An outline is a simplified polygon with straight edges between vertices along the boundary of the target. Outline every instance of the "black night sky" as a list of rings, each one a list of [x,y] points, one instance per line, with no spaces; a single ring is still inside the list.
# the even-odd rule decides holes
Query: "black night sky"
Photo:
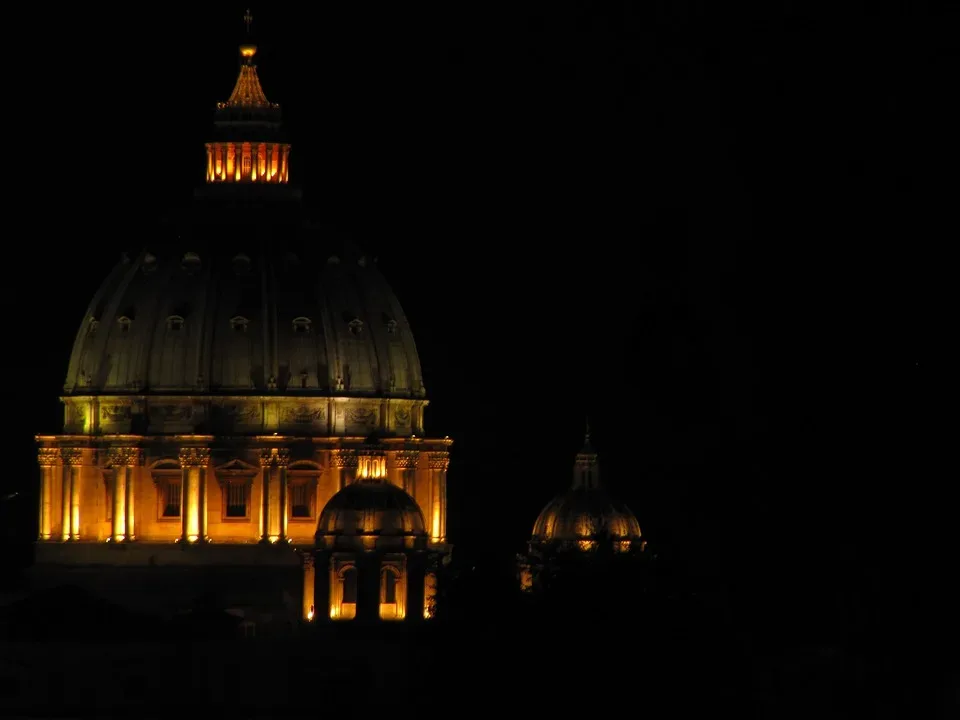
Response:
[[[431,402],[426,418],[429,434],[453,437],[449,527],[459,560],[493,574],[521,550],[540,508],[567,484],[588,413],[606,481],[634,509],[648,538],[682,575],[716,588],[758,632],[824,633],[826,642],[879,630],[908,634],[894,619],[914,591],[919,539],[890,508],[912,514],[912,495],[888,499],[887,488],[924,483],[933,432],[921,409],[932,384],[926,362],[932,350],[915,315],[934,291],[917,289],[924,238],[945,235],[935,219],[950,198],[940,161],[958,148],[946,87],[956,85],[948,47],[956,28],[932,13],[832,8],[827,14],[799,3],[549,3],[529,4],[450,3],[420,8],[318,3],[293,10],[253,6],[259,75],[268,98],[281,104],[293,142],[291,177],[316,216],[346,232],[377,258],[413,325]],[[228,97],[237,73],[243,5],[179,8],[126,5],[120,12],[88,6],[54,31],[32,21],[37,45],[24,53],[36,74],[16,80],[37,163],[27,172],[35,193],[7,215],[25,214],[25,235],[8,245],[6,376],[11,397],[7,429],[17,436],[15,473],[4,476],[4,490],[22,493],[27,540],[33,532],[37,469],[32,434],[60,430],[60,393],[73,338],[91,296],[123,249],[137,249],[152,223],[201,183],[214,103]]]

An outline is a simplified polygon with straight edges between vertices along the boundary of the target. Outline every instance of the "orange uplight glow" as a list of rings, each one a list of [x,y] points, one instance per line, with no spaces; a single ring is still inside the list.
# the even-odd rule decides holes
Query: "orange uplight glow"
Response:
[[[208,183],[227,183],[287,184],[289,176],[289,155],[290,145],[285,143],[214,142],[206,144],[207,160],[206,179]]]

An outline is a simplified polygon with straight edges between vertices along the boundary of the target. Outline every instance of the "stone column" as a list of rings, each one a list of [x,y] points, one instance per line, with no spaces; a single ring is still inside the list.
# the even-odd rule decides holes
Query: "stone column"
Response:
[[[142,464],[142,451],[137,448],[128,448],[129,452],[126,457],[127,468],[125,488],[126,492],[125,508],[126,514],[126,541],[132,541],[136,540],[136,531],[135,514],[137,494],[137,487],[139,479],[139,469]]]
[[[260,542],[269,542],[269,519],[270,505],[269,498],[270,474],[273,461],[269,450],[262,450],[260,456],[259,460],[261,468],[261,492],[260,515],[259,528],[260,526]]]
[[[261,529],[261,541],[275,543],[285,539],[286,519],[286,469],[289,463],[289,450],[285,448],[269,448],[261,451],[260,464],[263,470],[263,499]]]
[[[445,542],[446,490],[446,472],[449,465],[449,453],[445,451],[430,452],[429,459],[429,464],[431,479],[431,517],[429,521],[429,529],[431,541],[435,543]]]
[[[69,464],[69,459],[74,451],[69,449],[65,449],[61,451],[61,526],[61,539],[65,542],[70,540],[71,515],[71,478]]]
[[[113,507],[111,540],[116,543],[134,539],[133,505],[135,496],[134,485],[135,472],[140,463],[141,451],[134,447],[115,447],[109,449],[108,454],[109,461],[113,469],[112,502]]]
[[[279,541],[284,542],[287,540],[288,507],[287,497],[288,493],[287,480],[287,468],[289,464],[289,450],[284,448],[279,451],[277,458],[277,466],[275,471],[277,476],[278,493],[278,503],[277,507],[278,519],[278,529]]]
[[[190,447],[181,449],[179,457],[182,470],[181,501],[181,542],[190,543],[196,543],[202,540],[202,526],[200,517],[201,509],[201,488],[202,472],[209,462],[209,448]]]
[[[308,621],[313,621],[316,613],[315,598],[315,586],[316,582],[314,556],[311,550],[303,554],[303,584],[302,607],[302,617]]]
[[[380,588],[380,558],[378,553],[365,553],[358,556],[356,560],[358,575],[356,620],[370,622],[379,620]]]
[[[37,459],[41,469],[41,480],[38,531],[39,540],[50,540],[52,536],[52,504],[53,484],[55,469],[61,461],[60,448],[40,448]]]
[[[71,448],[62,450],[63,459],[66,470],[64,477],[63,504],[64,508],[63,513],[64,528],[63,533],[63,540],[80,540],[80,497],[83,456],[82,450],[77,448]]]
[[[126,538],[126,524],[127,516],[126,511],[127,493],[127,466],[125,452],[129,448],[119,448],[115,447],[108,450],[108,460],[112,467],[112,495],[111,502],[113,510],[112,515],[112,524],[110,542],[123,542]]]
[[[411,497],[416,498],[416,471],[419,460],[419,451],[413,450],[402,450],[397,452],[396,457],[396,466],[400,475],[401,486]]]
[[[425,578],[424,557],[408,555],[406,565],[405,581],[406,587],[406,600],[407,604],[405,618],[409,622],[423,621],[425,614]]]
[[[207,496],[208,474],[208,466],[206,465],[199,468],[199,490],[198,494],[199,516],[199,533],[201,541],[206,542],[209,540],[207,529],[208,520],[207,513]]]

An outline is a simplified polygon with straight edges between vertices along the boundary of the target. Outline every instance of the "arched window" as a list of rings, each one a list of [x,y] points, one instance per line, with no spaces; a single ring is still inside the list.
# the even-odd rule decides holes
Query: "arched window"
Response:
[[[184,318],[179,315],[170,315],[166,321],[167,330],[176,332],[182,330],[184,325]]]
[[[390,604],[397,602],[397,575],[391,568],[385,568],[382,573],[382,602]]]
[[[120,332],[125,334],[129,332],[132,322],[130,318],[126,316],[121,316],[118,321]]]
[[[293,329],[294,333],[305,334],[310,332],[311,322],[310,318],[304,317],[298,317],[293,320]]]
[[[403,619],[405,612],[403,598],[403,586],[401,572],[398,568],[391,565],[381,567],[380,580],[380,618],[384,620],[398,620]]]
[[[343,592],[343,597],[342,602],[345,604],[356,604],[358,591],[357,572],[356,567],[348,567],[342,572]]]
[[[356,567],[352,565],[347,565],[338,572],[336,577],[337,581],[334,590],[334,594],[331,600],[331,618],[338,620],[349,620],[356,617],[358,589],[358,573]]]
[[[181,267],[190,274],[200,269],[201,265],[201,257],[195,252],[186,252],[181,259]]]

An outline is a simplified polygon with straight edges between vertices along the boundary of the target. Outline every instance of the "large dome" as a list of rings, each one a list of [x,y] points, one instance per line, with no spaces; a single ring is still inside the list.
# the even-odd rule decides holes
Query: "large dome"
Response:
[[[328,394],[385,397],[423,397],[421,367],[411,329],[399,302],[372,260],[356,252],[327,253],[311,252],[309,257],[276,250],[236,249],[216,251],[144,251],[135,257],[124,257],[107,277],[89,305],[76,338],[64,387],[66,395],[124,394]]]

